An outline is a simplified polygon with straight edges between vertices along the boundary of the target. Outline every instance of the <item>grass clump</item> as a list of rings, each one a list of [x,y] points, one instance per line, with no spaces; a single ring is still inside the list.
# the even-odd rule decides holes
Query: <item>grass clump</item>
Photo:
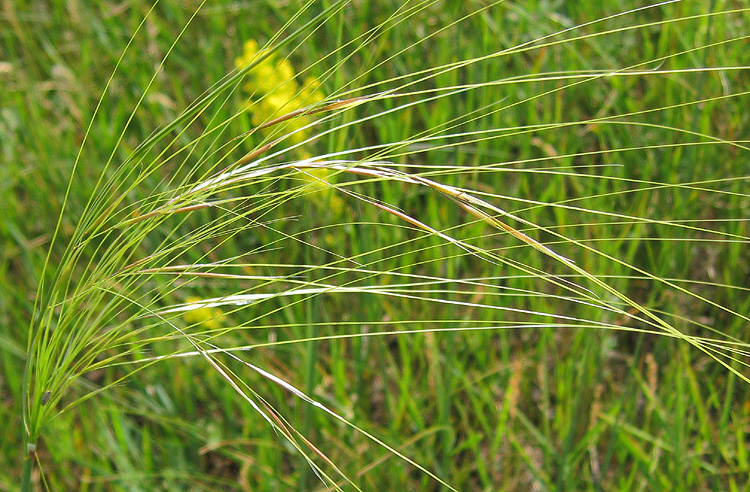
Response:
[[[740,490],[747,486],[747,281],[747,116],[741,109],[747,101],[746,10],[717,2],[708,10],[687,2],[668,2],[627,10],[603,2],[553,5],[545,2],[333,2],[249,5],[217,2],[190,9],[169,3],[135,4],[125,13],[72,4],[40,18],[9,6],[3,100],[4,210],[0,321],[10,328],[1,335],[3,418],[15,432],[0,445],[0,483],[52,489],[137,490],[183,488],[231,490],[418,488],[472,490]],[[38,202],[36,219],[26,212]]]

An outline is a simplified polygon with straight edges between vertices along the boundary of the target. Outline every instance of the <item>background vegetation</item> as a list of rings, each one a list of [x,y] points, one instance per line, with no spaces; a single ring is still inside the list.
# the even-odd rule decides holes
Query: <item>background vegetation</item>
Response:
[[[747,490],[750,407],[746,350],[749,276],[748,209],[750,17],[741,2],[673,2],[632,11],[620,1],[392,2],[313,3],[297,17],[298,2],[213,1],[201,6],[192,0],[138,3],[48,1],[4,2],[0,22],[0,337],[0,490],[15,490],[21,480],[25,397],[49,411],[39,440],[33,482],[38,490],[325,490],[306,460],[199,355],[147,362],[151,357],[193,350],[170,326],[178,325],[222,348],[254,346],[241,357],[294,386],[354,424],[353,429],[237,360],[223,363],[295,428],[362,490],[440,490],[446,487],[393,452],[401,453],[458,490]],[[518,218],[500,217],[625,295],[680,333],[718,342],[699,349],[679,337],[665,335],[660,325],[600,286],[506,232],[492,227],[425,185],[334,171],[283,172],[221,192],[220,198],[243,197],[241,205],[204,208],[154,226],[133,249],[133,262],[165,247],[169,238],[183,237],[173,263],[192,266],[233,258],[232,277],[150,278],[131,292],[160,293],[151,310],[237,293],[277,295],[245,306],[208,306],[172,316],[171,325],[118,310],[104,322],[94,314],[74,318],[100,336],[118,322],[117,339],[92,356],[92,363],[65,372],[46,406],[23,385],[29,332],[39,281],[52,282],[79,224],[94,226],[84,210],[94,189],[104,205],[125,196],[108,218],[126,229],[159,203],[153,197],[212,176],[264,142],[301,127],[282,123],[240,139],[238,148],[220,146],[267,120],[319,100],[315,93],[335,99],[384,93],[345,111],[307,116],[318,123],[272,149],[270,163],[338,153],[335,158],[383,160],[385,167],[465,189]],[[274,61],[291,66],[296,93],[307,91],[294,107],[276,106],[251,74],[191,122],[179,114],[235,69],[247,41],[280,43]],[[72,285],[104,262],[106,248],[90,247],[71,270]],[[79,148],[107,80],[117,70],[88,135],[65,206],[64,197]],[[376,206],[384,202],[463,243],[450,242]],[[344,489],[354,489],[299,437],[298,445]],[[171,130],[139,162],[131,159],[159,127]],[[145,22],[118,66],[121,53],[145,17]],[[77,306],[93,314],[109,304],[100,303]],[[157,66],[181,36],[153,81]],[[319,14],[329,20],[305,28]],[[114,186],[96,188],[101,175]],[[57,241],[51,241],[64,205]],[[167,159],[174,149],[191,152]]]

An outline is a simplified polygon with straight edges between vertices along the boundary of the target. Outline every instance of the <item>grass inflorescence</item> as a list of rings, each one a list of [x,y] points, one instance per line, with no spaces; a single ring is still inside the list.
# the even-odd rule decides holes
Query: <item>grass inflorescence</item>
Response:
[[[747,8],[727,2],[665,2],[628,9],[619,2],[528,2],[207,2],[196,5],[131,2],[127,7],[51,2],[47,11],[7,4],[0,51],[0,151],[3,157],[0,289],[1,417],[11,431],[0,443],[0,489],[86,490],[337,490],[744,490],[747,486],[746,431],[750,417],[747,362],[748,288],[748,102]]]

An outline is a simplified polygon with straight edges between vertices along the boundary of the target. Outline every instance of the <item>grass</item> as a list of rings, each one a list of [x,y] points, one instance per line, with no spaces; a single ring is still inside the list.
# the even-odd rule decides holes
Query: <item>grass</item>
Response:
[[[493,2],[414,2],[207,3],[201,6],[170,2],[119,6],[50,2],[41,7],[7,4],[0,26],[0,151],[3,155],[0,242],[0,419],[11,432],[0,438],[0,489],[77,490],[324,490],[328,489],[517,490],[747,490],[748,465],[744,443],[750,419],[746,343],[748,303],[748,97],[747,11],[733,2],[671,2],[628,11],[617,2]],[[276,93],[252,87],[253,70],[268,64],[297,72],[279,79]],[[287,105],[273,103],[290,86],[300,95],[307,77],[315,77],[326,100],[286,94]],[[249,39],[273,47],[235,68]],[[314,111],[284,117],[301,106]]]

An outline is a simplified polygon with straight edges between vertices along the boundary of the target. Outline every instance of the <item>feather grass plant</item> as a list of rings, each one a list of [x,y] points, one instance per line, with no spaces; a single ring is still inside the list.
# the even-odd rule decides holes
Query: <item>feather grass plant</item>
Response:
[[[750,153],[742,112],[749,65],[742,57],[748,9],[717,2],[712,10],[672,0],[590,17],[570,5],[541,14],[537,2],[409,2],[390,5],[339,1],[302,3],[276,12],[285,20],[268,41],[231,39],[236,48],[253,41],[235,68],[136,146],[129,135],[162,91],[164,73],[210,5],[203,1],[185,20],[122,125],[109,155],[92,171],[96,158],[86,157],[92,138],[107,118],[107,100],[122,70],[114,69],[73,165],[36,294],[28,334],[22,391],[24,440],[23,491],[32,490],[34,463],[46,471],[37,449],[52,422],[162,366],[181,363],[208,368],[200,385],[225,387],[252,427],[267,426],[282,444],[265,444],[278,468],[258,473],[278,479],[266,487],[337,490],[396,485],[437,489],[565,490],[579,486],[573,471],[583,469],[590,489],[740,486],[748,461],[742,457],[744,413],[735,395],[724,406],[719,395],[747,382],[747,322],[747,169],[741,165]],[[730,445],[704,461],[689,449],[685,427],[692,418],[700,436],[713,434],[712,411]],[[698,394],[669,407],[659,400],[659,370],[681,361],[688,380],[676,377],[675,395]],[[701,400],[700,371],[708,365],[717,379],[695,417],[684,402]],[[252,489],[249,469],[263,463],[228,451],[221,460],[244,460],[242,489]],[[130,39],[135,47],[161,12],[156,2]],[[611,347],[620,343],[643,356],[620,366]],[[643,350],[643,344],[671,340],[666,350]],[[370,9],[355,30],[348,22],[362,8]],[[673,456],[665,470],[649,468],[665,454]],[[646,415],[642,429],[619,415]],[[127,46],[117,65],[142,54]],[[307,57],[328,42],[331,50],[313,59]],[[415,450],[414,441],[424,441],[433,454]],[[649,434],[667,421],[668,436]],[[507,375],[503,383],[487,379],[497,371]],[[630,390],[645,400],[631,408]],[[278,456],[294,451],[303,463]],[[533,357],[537,376],[525,377]],[[528,27],[529,32],[511,33],[508,26]],[[393,455],[387,475],[379,465]],[[124,477],[122,489],[140,489]],[[144,433],[139,448],[152,449]],[[223,437],[205,446],[222,448]],[[376,358],[372,345],[385,344]]]

